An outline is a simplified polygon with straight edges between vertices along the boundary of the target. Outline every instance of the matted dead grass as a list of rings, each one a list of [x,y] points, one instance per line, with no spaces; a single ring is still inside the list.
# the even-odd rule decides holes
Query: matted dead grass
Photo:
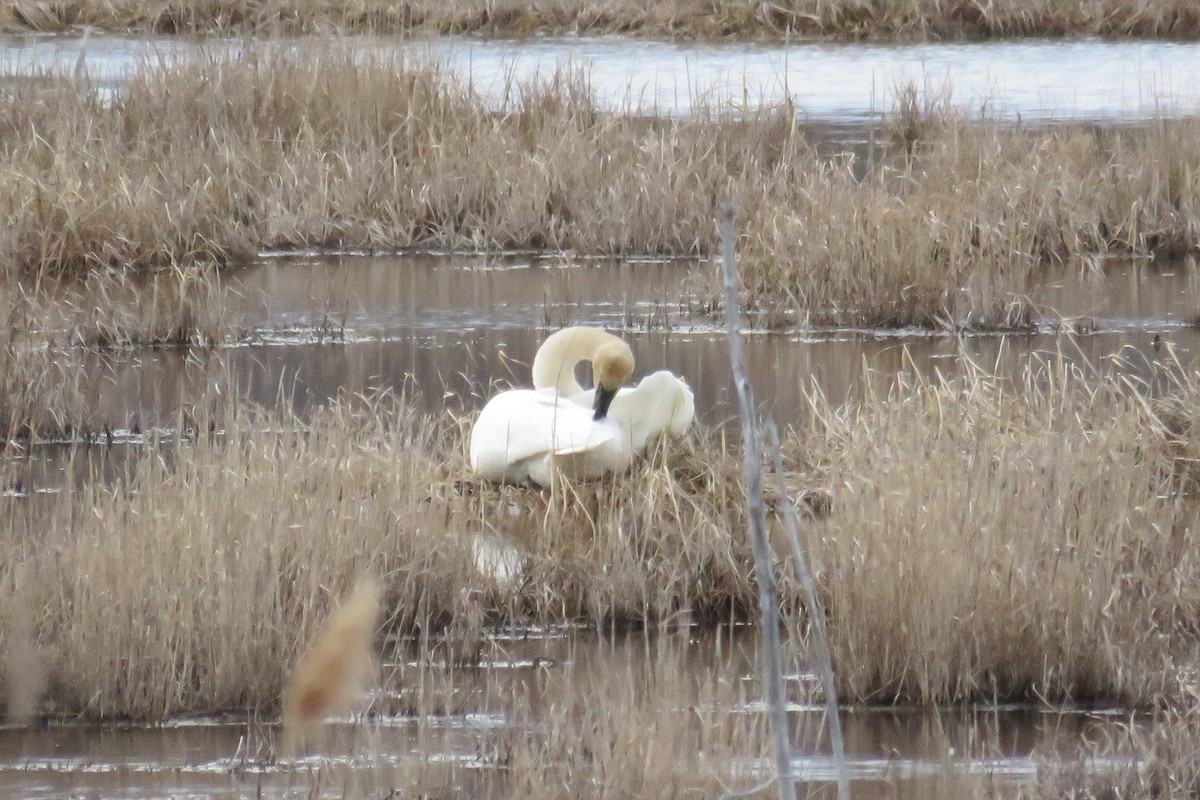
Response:
[[[1200,11],[1186,0],[1099,0],[1087,3],[1066,3],[1053,0],[994,0],[985,4],[968,0],[897,0],[885,3],[868,0],[784,0],[772,3],[737,1],[639,3],[632,0],[486,0],[417,0],[399,4],[370,0],[339,4],[326,0],[274,0],[255,4],[231,0],[145,2],[141,0],[72,0],[68,2],[21,0],[6,5],[0,15],[0,27],[9,30],[59,31],[80,26],[162,33],[273,33],[350,32],[431,34],[458,33],[509,37],[542,34],[618,34],[662,38],[780,38],[797,35],[849,39],[949,39],[991,37],[1079,35],[1192,38],[1200,34]]]
[[[234,412],[194,443],[150,443],[125,480],[35,499],[6,498],[0,521],[0,585],[37,611],[29,630],[48,669],[50,709],[93,717],[162,718],[183,712],[276,707],[286,669],[329,605],[361,572],[380,576],[387,631],[437,631],[477,609],[489,622],[708,620],[744,619],[757,601],[744,525],[739,459],[711,432],[697,431],[690,443],[657,449],[629,475],[546,491],[477,485],[468,473],[463,448],[470,419],[429,418],[391,396],[338,403],[307,422],[277,414]],[[903,379],[889,395],[834,409],[814,397],[815,422],[787,445],[793,484],[831,492],[830,515],[808,527],[809,546],[819,573],[840,689],[845,700],[1096,699],[1148,705],[1180,696],[1181,655],[1200,629],[1200,557],[1196,556],[1195,429],[1178,421],[1200,414],[1200,379],[1164,366],[1165,396],[1155,399],[1108,379],[1053,365],[1015,385],[976,371],[956,378]],[[480,553],[506,541],[514,549],[507,577],[484,565]],[[796,621],[800,593],[785,579],[781,596]]]
[[[602,114],[582,77],[563,73],[534,86],[514,87],[511,110],[498,114],[438,70],[393,59],[364,59],[331,45],[322,50],[277,51],[141,70],[110,104],[88,82],[59,79],[8,84],[0,94],[0,262],[19,275],[71,274],[103,267],[238,263],[260,249],[553,249],[589,254],[705,256],[716,251],[715,204],[730,199],[740,211],[744,299],[760,323],[1004,328],[1028,325],[1034,315],[1027,296],[1048,275],[1096,269],[1097,259],[1112,254],[1189,254],[1200,244],[1200,199],[1193,169],[1200,160],[1200,122],[1190,119],[1119,130],[973,123],[943,109],[900,108],[893,120],[897,142],[864,171],[846,159],[822,159],[808,146],[790,105],[742,117],[728,109],[702,108],[687,119]],[[698,307],[716,310],[719,292],[700,281],[692,296]]]

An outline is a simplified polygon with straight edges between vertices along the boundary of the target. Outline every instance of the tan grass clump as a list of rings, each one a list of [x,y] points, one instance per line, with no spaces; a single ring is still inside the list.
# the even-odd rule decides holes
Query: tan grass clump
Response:
[[[392,58],[364,59],[332,45],[317,53],[302,45],[296,54],[267,47],[248,55],[141,69],[110,104],[84,79],[16,82],[0,93],[0,262],[20,274],[73,273],[111,266],[165,266],[238,262],[259,249],[557,249],[589,254],[708,255],[717,249],[713,213],[718,198],[735,202],[749,222],[741,243],[744,301],[767,324],[898,325],[1007,328],[1031,322],[1030,293],[1048,274],[1092,269],[1104,254],[1189,253],[1200,243],[1198,187],[1187,166],[1200,161],[1200,123],[1193,119],[1109,132],[1071,125],[1044,129],[967,121],[942,109],[898,112],[899,142],[865,169],[845,158],[823,159],[808,148],[791,104],[741,117],[727,109],[701,108],[687,120],[600,113],[583,77],[569,73],[514,90],[510,110],[501,114],[436,69]],[[713,286],[698,286],[693,300],[715,311],[719,295]]]
[[[904,379],[889,394],[841,411],[820,403],[808,454],[829,475],[834,487],[833,514],[812,526],[812,542],[830,615],[829,630],[840,689],[851,701],[914,699],[937,703],[1001,698],[1101,699],[1150,704],[1177,693],[1200,619],[1200,560],[1195,545],[1200,517],[1194,488],[1181,492],[1171,434],[1152,403],[1114,378],[1099,378],[1059,362],[1029,373],[1024,381],[1013,385],[974,370],[956,378]],[[1195,408],[1200,400],[1199,377],[1185,372],[1173,401]]]
[[[0,27],[9,30],[59,31],[74,26],[167,33],[282,33],[341,32],[470,33],[497,36],[528,36],[538,34],[618,34],[665,38],[778,38],[788,35],[832,37],[842,39],[920,39],[1084,35],[1188,38],[1200,35],[1200,13],[1185,0],[1099,0],[1087,3],[1066,3],[1053,0],[997,0],[984,4],[967,0],[907,0],[885,4],[871,0],[787,0],[766,4],[741,0],[701,3],[667,2],[649,4],[625,0],[542,0],[533,3],[514,0],[416,0],[399,5],[378,0],[365,0],[350,4],[319,0],[280,0],[251,4],[229,0],[209,0],[201,3],[172,0],[155,4],[134,0],[77,0],[57,3],[23,0],[6,5],[0,15]]]
[[[380,611],[381,589],[373,579],[360,578],[352,591],[330,614],[315,640],[300,658],[284,690],[282,702],[282,752],[294,753],[327,716],[348,710],[369,684],[374,671],[373,638]]]
[[[1193,121],[1155,124],[1136,133],[1069,126],[1040,129],[989,123],[969,123],[943,110],[918,116],[897,115],[901,145],[860,181],[851,176],[850,163],[817,163],[787,175],[789,202],[765,202],[748,212],[740,269],[750,311],[770,322],[883,326],[1018,327],[1029,324],[1035,311],[1028,295],[1064,267],[1079,273],[1095,271],[1096,259],[1115,253],[1181,255],[1197,247],[1193,228],[1200,208],[1200,196],[1186,166],[1200,159]],[[767,197],[786,194],[767,189]]]

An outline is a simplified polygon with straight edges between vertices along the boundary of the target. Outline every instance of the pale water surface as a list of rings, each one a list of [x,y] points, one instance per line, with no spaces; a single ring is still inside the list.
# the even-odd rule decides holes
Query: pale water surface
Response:
[[[1200,44],[1144,41],[1064,40],[1000,40],[965,43],[878,44],[796,42],[790,45],[741,43],[668,43],[613,37],[555,37],[520,40],[483,40],[450,36],[427,40],[358,36],[319,45],[322,49],[345,47],[361,57],[402,55],[443,64],[497,108],[511,99],[510,88],[567,68],[586,73],[602,108],[643,113],[686,114],[699,103],[759,107],[794,98],[803,119],[864,123],[893,108],[898,88],[910,83],[936,97],[948,91],[957,105],[1009,118],[1102,120],[1128,122],[1200,111]],[[111,90],[118,90],[125,76],[137,67],[267,46],[242,40],[189,40],[161,37],[8,35],[0,38],[0,71],[9,75],[73,72],[79,68]],[[310,40],[283,40],[278,46],[301,51],[314,48]]]

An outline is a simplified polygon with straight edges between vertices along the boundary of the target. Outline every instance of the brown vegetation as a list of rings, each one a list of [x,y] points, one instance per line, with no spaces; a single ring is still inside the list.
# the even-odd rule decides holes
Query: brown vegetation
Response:
[[[847,411],[817,404],[816,434],[804,450],[835,484],[832,515],[814,527],[812,548],[821,564],[838,678],[850,697],[889,700],[912,697],[941,702],[1032,694],[1042,698],[1107,697],[1138,704],[1179,693],[1180,665],[1200,621],[1200,560],[1194,547],[1200,523],[1195,465],[1183,457],[1179,439],[1170,406],[1198,407],[1200,388],[1193,373],[1171,384],[1169,399],[1151,400],[1114,378],[1099,379],[1062,364],[1051,364],[1015,386],[974,371],[958,379],[905,379],[889,394]]]
[[[496,36],[528,36],[538,34],[620,34],[652,37],[703,38],[811,36],[844,39],[919,39],[1083,35],[1154,37],[1195,37],[1200,35],[1200,12],[1186,0],[1102,0],[1086,3],[1066,3],[1053,0],[995,0],[986,4],[967,0],[783,0],[769,4],[745,0],[645,3],[628,0],[544,0],[529,3],[516,0],[416,0],[402,4],[368,0],[348,4],[319,0],[277,0],[260,3],[220,0],[198,3],[175,0],[154,4],[139,0],[75,0],[53,3],[42,0],[21,0],[7,4],[0,16],[0,27],[10,30],[58,31],[75,26],[168,33],[209,32],[213,33],[400,32],[417,34],[468,33]]]
[[[968,122],[944,110],[905,108],[894,118],[898,142],[864,170],[847,160],[820,158],[807,146],[789,105],[741,118],[728,111],[703,109],[685,120],[601,114],[581,78],[563,74],[537,87],[524,86],[510,113],[497,113],[439,72],[392,60],[365,60],[331,49],[294,56],[278,52],[144,70],[109,104],[86,82],[63,79],[12,84],[0,93],[0,231],[0,262],[19,274],[68,274],[110,265],[161,266],[237,262],[263,248],[446,249],[551,248],[589,254],[706,255],[715,251],[714,204],[730,198],[742,212],[743,279],[749,309],[767,323],[1003,327],[1029,323],[1028,294],[1047,273],[1064,265],[1081,270],[1108,253],[1192,253],[1198,244],[1200,205],[1192,172],[1200,157],[1198,121],[1157,122],[1145,128],[1102,131],[1079,125],[1044,128]],[[696,289],[698,303],[715,307],[719,293],[709,286]]]
[[[276,415],[240,414],[222,422],[225,436],[179,444],[172,460],[144,457],[111,489],[97,483],[52,497],[4,500],[0,585],[25,592],[38,614],[32,630],[48,667],[53,708],[87,715],[159,718],[187,711],[275,705],[297,642],[308,640],[332,597],[365,570],[381,577],[390,630],[439,629],[453,619],[467,589],[494,623],[506,620],[657,620],[683,613],[700,620],[738,618],[755,606],[737,457],[703,430],[690,447],[660,447],[629,475],[547,491],[476,485],[465,470],[464,431],[469,422],[425,418],[400,401],[338,403],[308,423]],[[933,380],[910,378],[889,394],[846,409],[827,408],[815,397],[816,421],[787,446],[798,481],[832,490],[832,510],[809,529],[842,695],[848,700],[964,700],[976,698],[1108,698],[1141,705],[1178,692],[1179,653],[1194,637],[1200,615],[1200,557],[1196,557],[1195,430],[1177,422],[1200,408],[1196,377],[1177,374],[1164,400],[1127,390],[1117,382],[1054,365],[1017,386],[980,374]],[[479,567],[478,544],[499,534],[513,543],[519,580]],[[795,612],[800,593],[785,582],[785,605]]]

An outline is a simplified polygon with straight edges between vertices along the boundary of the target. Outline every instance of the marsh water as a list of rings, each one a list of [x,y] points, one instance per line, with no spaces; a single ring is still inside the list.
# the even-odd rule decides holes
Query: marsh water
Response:
[[[472,410],[498,385],[526,384],[532,355],[546,332],[566,324],[604,324],[632,343],[640,373],[667,367],[686,377],[696,393],[700,425],[724,425],[734,412],[725,343],[717,323],[683,301],[688,283],[711,279],[712,264],[683,261],[591,260],[519,253],[502,255],[409,254],[405,256],[269,254],[223,279],[230,299],[229,342],[215,350],[138,348],[89,353],[85,381],[97,425],[114,434],[78,460],[62,445],[23,455],[0,506],[69,484],[63,473],[123,459],[146,431],[175,429],[182,412],[204,406],[216,392],[305,412],[343,393],[402,388],[430,410]],[[668,668],[697,679],[716,673],[745,684],[745,713],[758,713],[754,639],[746,632],[721,639],[692,630],[611,635],[571,628],[496,633],[499,644],[479,667],[441,670],[419,652],[391,663],[366,725],[338,724],[321,756],[282,766],[264,760],[274,721],[241,717],[185,719],[163,726],[81,726],[62,720],[32,729],[0,728],[0,795],[27,798],[341,796],[348,780],[360,786],[413,764],[456,764],[463,795],[487,794],[486,753],[555,702],[555,687]],[[496,105],[504,103],[506,87],[564,66],[584,70],[607,108],[685,114],[701,101],[763,106],[791,95],[807,121],[831,125],[848,141],[864,135],[906,80],[940,93],[949,84],[957,102],[1027,119],[1085,118],[1120,124],[1198,109],[1200,98],[1200,45],[1090,41],[977,43],[953,45],[679,45],[606,38],[515,41],[353,39],[357,52],[403,53],[444,62]],[[976,365],[1013,376],[1038,357],[1060,355],[1095,369],[1129,371],[1169,354],[1194,367],[1200,357],[1198,270],[1188,263],[1110,262],[1097,274],[1063,276],[1035,293],[1043,324],[1033,333],[950,335],[908,330],[752,331],[745,341],[751,377],[761,405],[784,425],[804,422],[803,388],[816,387],[835,404],[884,389],[902,369],[953,374]],[[856,709],[843,712],[856,797],[924,796],[950,785],[950,796],[989,786],[1005,795],[1035,776],[1044,758],[1081,752],[1131,723],[1127,716],[1098,709]],[[79,69],[115,92],[133,67],[250,46],[242,42],[29,36],[0,38],[0,70],[13,77]],[[412,709],[402,690],[415,672],[451,689],[459,700],[435,711]],[[816,788],[833,776],[826,745],[799,736],[796,767]],[[814,731],[819,712],[801,691],[791,710],[799,731]],[[811,685],[811,676],[799,664],[792,684]],[[756,753],[745,755],[748,772],[763,768]]]
[[[215,387],[264,407],[284,404],[300,412],[344,394],[401,388],[430,411],[476,409],[496,386],[527,385],[533,355],[547,332],[571,324],[601,325],[618,332],[632,345],[640,374],[667,368],[685,376],[696,393],[699,418],[708,425],[722,424],[736,413],[721,322],[683,300],[693,283],[708,279],[714,265],[682,261],[593,261],[533,255],[475,256],[426,254],[402,256],[275,255],[225,277],[231,344],[213,351],[141,348],[92,353],[89,384],[96,426],[131,432],[173,426],[181,408],[199,408]],[[1123,355],[1122,368],[1132,371],[1171,352],[1186,363],[1200,354],[1198,270],[1191,264],[1133,261],[1112,263],[1103,275],[1063,277],[1039,290],[1032,299],[1041,311],[1041,330],[1003,334],[940,334],[922,330],[830,329],[749,332],[745,346],[749,370],[761,408],[784,426],[804,421],[805,389],[817,388],[833,403],[859,399],[868,388],[884,389],[901,369],[952,375],[977,365],[1014,377],[1035,358],[1060,355],[1098,369],[1112,368],[1111,355]],[[1061,335],[1063,326],[1080,333]]]
[[[666,43],[614,37],[543,37],[521,40],[488,40],[454,37],[431,39],[355,36],[320,44],[323,49],[342,47],[360,57],[401,57],[447,65],[449,71],[496,107],[514,99],[513,89],[564,68],[586,74],[601,108],[639,113],[688,114],[698,106],[731,104],[743,110],[793,99],[803,119],[867,123],[894,106],[898,90],[909,84],[936,97],[949,95],[957,105],[1009,118],[1127,121],[1195,112],[1200,108],[1200,43],[1079,40],[1010,40],[961,43],[878,44],[833,44],[801,41],[787,44],[717,43]],[[110,35],[81,36],[11,35],[0,37],[0,72],[15,75],[82,72],[115,92],[132,70],[176,61],[271,47],[305,53],[305,40],[278,40],[270,45],[235,39],[128,38]]]

